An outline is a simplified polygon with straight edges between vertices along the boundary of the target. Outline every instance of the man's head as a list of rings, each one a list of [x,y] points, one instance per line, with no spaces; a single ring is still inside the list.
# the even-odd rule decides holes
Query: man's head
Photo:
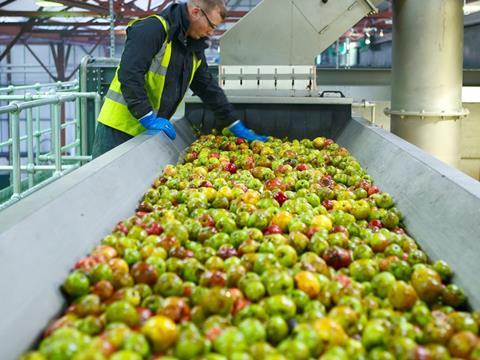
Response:
[[[188,0],[187,9],[188,7],[188,14],[190,25],[187,31],[187,35],[192,38],[197,39],[210,36],[212,35],[214,30],[226,17],[226,9],[224,0]]]

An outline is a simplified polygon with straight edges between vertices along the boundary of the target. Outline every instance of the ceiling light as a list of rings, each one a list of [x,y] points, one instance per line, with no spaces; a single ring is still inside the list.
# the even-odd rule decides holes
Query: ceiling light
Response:
[[[63,6],[63,4],[54,1],[42,0],[35,0],[35,4],[40,7],[56,7]]]

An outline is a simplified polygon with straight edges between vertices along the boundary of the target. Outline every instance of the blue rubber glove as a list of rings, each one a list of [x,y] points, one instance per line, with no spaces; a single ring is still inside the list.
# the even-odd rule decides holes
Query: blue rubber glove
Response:
[[[264,142],[268,139],[266,136],[259,135],[257,134],[252,130],[246,127],[241,120],[237,120],[228,127],[228,130],[234,135],[240,138],[242,138],[248,141],[252,141],[256,140]]]
[[[142,125],[147,129],[147,134],[153,134],[162,131],[171,139],[174,140],[176,137],[176,132],[174,127],[167,119],[155,116],[152,112],[143,117],[139,120]]]

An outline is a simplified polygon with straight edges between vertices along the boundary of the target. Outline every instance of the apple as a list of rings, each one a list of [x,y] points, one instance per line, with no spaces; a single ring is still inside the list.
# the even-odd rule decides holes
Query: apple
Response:
[[[389,301],[395,309],[405,311],[411,309],[417,300],[417,295],[414,288],[410,285],[402,281],[397,281],[393,283],[388,291],[388,299]]]
[[[129,303],[130,302],[124,301],[115,301],[107,307],[105,314],[106,314],[106,320],[108,323],[117,322],[121,322],[126,324],[129,326],[134,326],[139,324],[140,318],[134,306]]]
[[[229,164],[228,162],[226,166],[225,164],[225,171],[230,172],[228,173],[235,174],[237,171],[237,167],[234,162],[229,162]]]
[[[281,316],[285,319],[290,319],[295,315],[296,311],[296,305],[288,296],[283,294],[275,295],[268,297],[265,301],[265,310],[270,316],[277,315]]]
[[[76,270],[70,273],[64,283],[63,287],[67,294],[73,297],[77,297],[88,293],[90,285],[90,281],[85,273],[79,270]]]
[[[417,294],[419,298],[428,303],[432,303],[436,301],[440,296],[444,287],[442,283],[441,278],[438,273],[431,269],[427,267],[417,267],[413,272],[411,278],[411,283]]]
[[[186,151],[184,162],[167,166],[145,193],[131,216],[121,221],[93,250],[74,265],[63,286],[69,302],[63,315],[48,327],[38,349],[25,354],[24,359],[64,358],[157,359],[264,359],[401,359],[480,358],[479,326],[480,314],[467,312],[465,291],[451,282],[453,271],[444,261],[429,262],[427,255],[403,227],[403,217],[390,194],[382,192],[348,150],[324,137],[288,141],[270,137],[266,143],[255,141],[249,143],[224,131],[224,135],[201,135]]]
[[[266,281],[266,287],[268,295],[271,296],[281,294],[288,294],[294,287],[294,281],[292,277],[285,271],[274,271],[268,278]]]
[[[295,276],[295,280],[296,288],[306,293],[312,299],[316,297],[320,292],[321,288],[320,283],[314,273],[307,271],[299,271]]]
[[[270,343],[276,344],[282,341],[288,334],[289,328],[288,330],[288,325],[284,318],[278,315],[269,318],[268,322],[266,324],[266,334],[267,338]]]
[[[153,346],[154,351],[158,352],[166,350],[176,342],[178,338],[178,330],[174,322],[170,319],[164,316],[156,315],[147,320],[147,322],[143,325],[141,329],[141,333],[148,339]]]
[[[351,252],[349,250],[335,246],[331,246],[324,251],[322,256],[328,265],[333,267],[334,269],[338,269],[343,268],[349,266],[352,260]]]

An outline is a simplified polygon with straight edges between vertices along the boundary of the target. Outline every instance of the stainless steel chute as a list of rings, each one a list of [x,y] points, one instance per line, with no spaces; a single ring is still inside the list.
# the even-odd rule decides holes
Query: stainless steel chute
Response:
[[[225,33],[220,40],[221,58],[222,65],[312,65],[315,57],[328,47],[350,28],[365,16],[376,11],[376,6],[383,2],[382,0],[263,0],[234,26]]]
[[[175,122],[179,135],[173,143],[163,134],[137,137],[2,212],[0,219],[0,286],[3,290],[1,311],[0,336],[2,340],[0,355],[1,359],[14,359],[31,346],[51,319],[60,314],[66,304],[60,288],[71,267],[108,233],[117,222],[133,214],[140,198],[166,164],[176,162],[181,153],[195,138],[188,120],[183,118]],[[427,252],[433,260],[443,259],[450,263],[456,274],[454,281],[465,288],[473,308],[480,309],[480,281],[477,275],[480,271],[477,255],[480,251],[478,236],[480,232],[480,183],[437,160],[394,135],[372,126],[363,119],[349,119],[334,134],[335,140],[350,150],[373,177],[380,188],[391,193],[405,216],[408,231]],[[292,136],[304,134],[303,123],[294,118],[282,118],[284,128],[294,129]],[[312,123],[309,129],[312,136],[321,135],[323,129]],[[257,127],[256,121],[252,116],[251,124]]]

